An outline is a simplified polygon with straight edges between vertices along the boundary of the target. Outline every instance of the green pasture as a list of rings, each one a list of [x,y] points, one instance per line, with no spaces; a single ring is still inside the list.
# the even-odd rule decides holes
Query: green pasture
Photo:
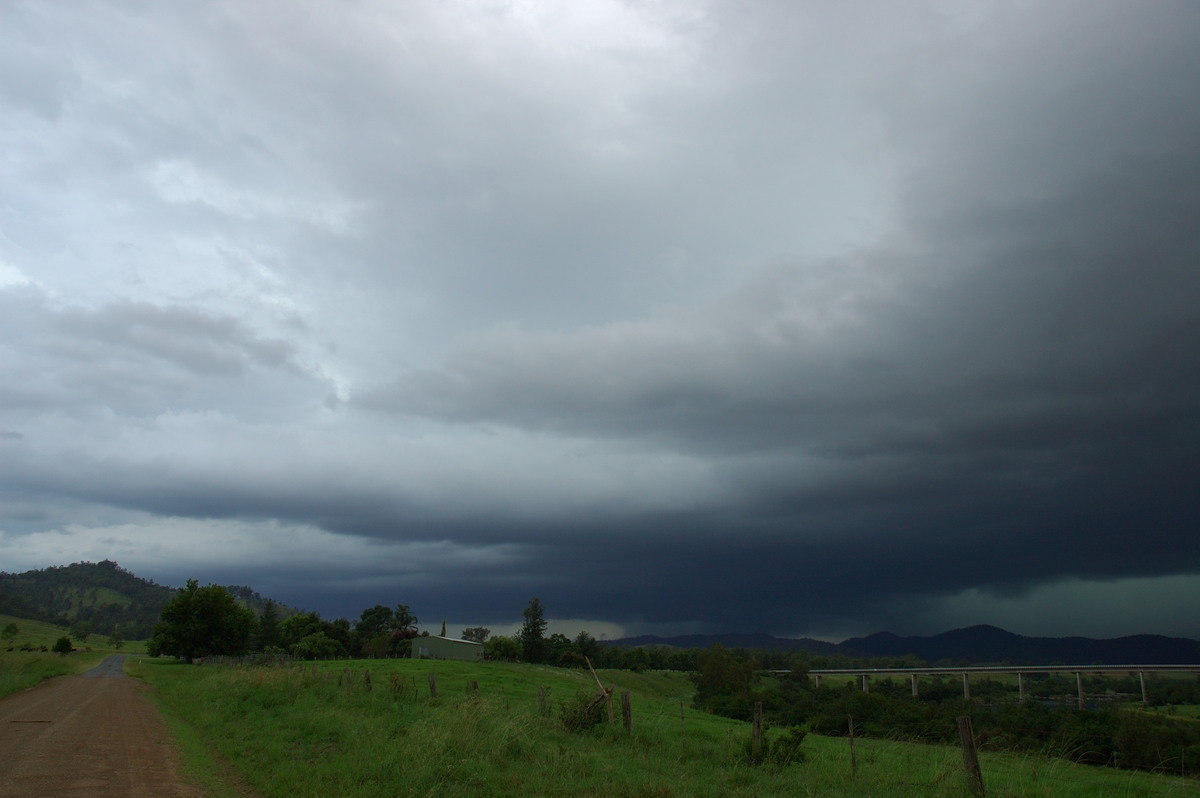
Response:
[[[48,649],[53,646],[56,640],[68,634],[65,628],[44,622],[5,615],[0,614],[0,631],[11,624],[15,624],[18,629],[18,633],[11,643],[6,643],[3,648],[11,646],[18,648],[27,644],[35,648],[44,646]]]
[[[14,617],[0,614],[0,631],[12,623],[18,627],[18,633],[11,644],[5,644],[0,650],[2,652],[11,645],[18,650],[26,644],[39,649],[43,646],[50,650],[58,639],[65,636],[71,638],[68,628],[40,621]],[[108,634],[92,633],[86,641],[73,640],[75,647],[82,651],[134,654],[144,654],[146,650],[147,640],[123,640],[119,649],[110,646]]]
[[[856,740],[853,767],[849,740],[809,735],[802,744],[805,760],[787,765],[750,763],[745,756],[751,733],[748,724],[693,710],[687,674],[600,671],[602,683],[615,689],[615,724],[603,723],[581,731],[568,731],[562,722],[565,707],[597,692],[588,672],[527,665],[408,660],[331,662],[284,667],[188,666],[164,660],[128,659],[129,672],[150,682],[185,750],[191,772],[211,795],[233,795],[245,787],[260,796],[408,796],[960,796],[969,794],[958,748],[879,740]],[[1048,757],[982,752],[982,770],[989,795],[1066,798],[1192,796],[1200,793],[1198,781],[1175,776],[1087,767]],[[622,726],[619,695],[626,689],[632,694],[632,732]],[[768,729],[767,743],[783,735],[784,729]],[[544,714],[539,703],[539,688],[548,697]],[[431,695],[429,674],[435,677],[437,697]]]

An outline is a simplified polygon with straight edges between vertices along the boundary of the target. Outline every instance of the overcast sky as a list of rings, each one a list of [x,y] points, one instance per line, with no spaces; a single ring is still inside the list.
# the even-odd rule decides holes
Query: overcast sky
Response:
[[[882,630],[915,635],[989,622],[1022,634],[1109,637],[1142,632],[1200,637],[1200,5],[1192,0],[1009,2],[405,1],[2,2],[0,6],[0,571],[109,559],[162,584],[248,584],[266,595],[335,619],[377,604],[409,604],[427,628],[514,625],[534,595],[567,635],[752,631],[835,639]]]

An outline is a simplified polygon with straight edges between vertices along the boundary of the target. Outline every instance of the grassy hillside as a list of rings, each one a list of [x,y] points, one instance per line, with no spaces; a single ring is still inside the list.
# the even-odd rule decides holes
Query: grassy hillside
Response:
[[[604,684],[632,692],[632,733],[623,729],[617,700],[617,722],[570,732],[562,722],[568,708],[596,691],[587,672],[500,663],[464,663],[403,660],[322,664],[285,668],[190,667],[158,660],[138,660],[130,669],[157,686],[156,694],[192,752],[211,750],[235,768],[247,787],[261,796],[392,795],[485,796],[960,796],[967,793],[958,749],[874,740],[857,740],[853,773],[848,740],[808,736],[801,745],[805,762],[753,765],[744,757],[751,732],[747,724],[700,713],[690,707],[691,684],[683,673],[600,672]],[[983,753],[982,764],[989,795],[1064,797],[1196,795],[1198,782],[1170,776],[1092,768],[1039,757]],[[209,793],[220,795],[220,776],[209,770]],[[539,711],[539,687],[548,695],[547,713]],[[437,698],[431,696],[428,675],[436,676]],[[768,742],[784,736],[779,729],[767,731]]]
[[[68,633],[64,627],[41,621],[0,614],[0,631],[12,624],[16,626],[18,630],[16,635],[11,642],[6,642],[3,649],[11,647],[18,650],[24,647],[39,648],[44,647],[48,649],[53,646],[56,640]]]

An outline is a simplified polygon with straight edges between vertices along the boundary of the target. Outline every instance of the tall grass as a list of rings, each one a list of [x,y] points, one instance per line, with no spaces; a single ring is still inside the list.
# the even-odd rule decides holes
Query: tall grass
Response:
[[[81,673],[99,664],[107,654],[100,653],[77,653],[65,656],[53,653],[23,652],[0,652],[0,697],[34,686],[46,679],[62,676]]]
[[[248,787],[261,796],[617,796],[959,796],[968,794],[958,749],[876,740],[857,740],[857,770],[852,778],[847,740],[809,736],[803,743],[806,761],[788,766],[750,765],[743,756],[749,725],[693,711],[687,698],[691,688],[683,674],[600,673],[605,683],[633,692],[633,732],[616,725],[604,723],[582,732],[568,732],[559,720],[559,706],[596,689],[589,674],[559,669],[491,663],[396,661],[370,664],[371,690],[365,688],[365,663],[276,668],[179,665],[144,659],[129,669],[154,684],[159,701],[199,739],[234,768]],[[989,795],[1069,798],[1178,796],[1197,795],[1197,781],[1087,767],[1039,757],[986,754],[981,758]],[[549,712],[539,712],[538,687],[550,693]],[[438,698],[431,698],[426,675],[436,673]]]

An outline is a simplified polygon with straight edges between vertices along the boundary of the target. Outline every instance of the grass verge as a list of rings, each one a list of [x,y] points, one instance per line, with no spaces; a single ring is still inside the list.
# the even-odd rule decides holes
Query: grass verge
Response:
[[[857,740],[853,773],[847,740],[810,736],[803,742],[805,761],[787,766],[749,764],[743,755],[751,732],[746,724],[697,712],[687,699],[691,686],[683,674],[600,673],[605,683],[633,693],[633,729],[627,733],[618,719],[573,733],[564,728],[559,715],[578,695],[596,692],[590,675],[576,671],[504,664],[411,661],[332,663],[284,668],[184,666],[157,660],[130,661],[131,672],[153,683],[194,768],[208,767],[214,795],[238,795],[219,791],[222,773],[201,761],[210,750],[235,769],[248,789],[261,796],[495,796],[664,797],[673,796],[929,796],[938,798],[968,794],[958,749],[879,740]],[[1152,798],[1197,795],[1196,780],[1087,767],[1044,757],[984,753],[982,763],[988,794],[1034,798]],[[548,696],[545,712],[540,708],[539,691]],[[436,698],[430,689],[429,674],[435,675]]]
[[[102,652],[79,652],[64,656],[52,653],[30,652],[0,652],[0,697],[34,686],[46,679],[62,676],[82,673],[98,665],[109,654]]]

